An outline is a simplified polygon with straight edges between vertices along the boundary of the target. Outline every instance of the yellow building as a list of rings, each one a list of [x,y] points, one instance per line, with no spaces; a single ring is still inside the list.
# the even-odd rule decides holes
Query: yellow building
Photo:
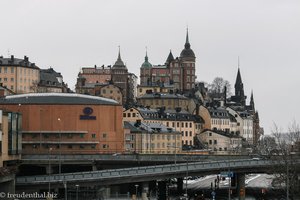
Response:
[[[35,91],[38,86],[38,84],[40,80],[40,69],[33,63],[29,62],[29,61],[28,57],[24,56],[24,59],[20,59],[16,58],[12,55],[11,58],[6,58],[0,57],[0,81],[3,85],[4,86],[13,91],[13,92],[18,94],[23,93],[30,93]]]
[[[151,86],[145,85],[147,86],[143,85],[138,85],[137,88],[137,97],[140,97],[150,92],[153,93],[170,93],[174,92],[174,85],[167,85],[161,86],[155,85]]]
[[[241,151],[242,141],[242,137],[238,136],[234,134],[227,133],[223,131],[217,130],[206,130],[199,134],[199,136],[200,140],[206,145],[207,149],[210,149],[212,153],[219,154],[230,154],[228,153],[234,154],[238,153]]]
[[[180,107],[184,110],[189,110],[189,106],[190,100],[186,97],[182,95],[178,94],[160,93],[147,93],[137,98],[137,100],[138,104],[143,106],[153,108],[164,107],[167,109],[175,109],[176,107]]]
[[[170,110],[156,109],[140,107],[138,108],[131,108],[123,111],[123,121],[134,122],[138,120],[147,123],[158,123],[175,130],[181,132],[181,138],[180,138],[182,146],[194,146],[194,137],[202,131],[204,122],[202,118],[191,114],[186,111],[182,110]]]
[[[168,154],[181,153],[182,146],[181,145],[181,136],[180,132],[176,131],[161,124],[157,123],[148,123],[138,120],[135,122],[124,122],[124,129],[126,130],[125,139],[125,151],[129,153],[152,154]]]

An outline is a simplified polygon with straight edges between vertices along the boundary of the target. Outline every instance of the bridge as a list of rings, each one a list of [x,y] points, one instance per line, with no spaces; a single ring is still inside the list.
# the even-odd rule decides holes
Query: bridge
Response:
[[[58,184],[62,181],[66,181],[70,184],[75,184],[79,183],[84,184],[96,183],[98,185],[110,185],[124,183],[149,181],[153,180],[174,178],[183,177],[187,175],[200,175],[217,174],[221,171],[233,171],[236,173],[274,173],[275,167],[284,165],[283,161],[269,160],[239,159],[241,160],[226,160],[206,162],[189,162],[188,160],[184,163],[173,164],[152,166],[128,168],[108,170],[95,171],[71,173],[67,173],[48,175],[26,176],[16,178],[16,185],[22,185],[27,186],[48,184],[49,182],[52,184]],[[300,159],[291,161],[300,166]],[[282,168],[277,167],[277,171]]]

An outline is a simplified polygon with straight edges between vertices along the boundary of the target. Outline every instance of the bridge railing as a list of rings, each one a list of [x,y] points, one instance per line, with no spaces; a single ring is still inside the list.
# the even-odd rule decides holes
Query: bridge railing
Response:
[[[248,159],[244,160],[231,160],[227,162],[225,161],[199,162],[191,162],[174,164],[142,167],[106,170],[97,171],[81,172],[60,174],[32,176],[17,177],[17,184],[34,184],[50,182],[59,182],[65,180],[69,182],[80,181],[91,181],[118,178],[146,176],[153,176],[157,179],[159,176],[168,175],[174,177],[184,176],[186,171],[193,172],[205,172],[221,170],[236,169],[242,169],[244,168],[248,169],[252,167],[266,167],[274,165],[274,162],[269,160],[259,160]]]

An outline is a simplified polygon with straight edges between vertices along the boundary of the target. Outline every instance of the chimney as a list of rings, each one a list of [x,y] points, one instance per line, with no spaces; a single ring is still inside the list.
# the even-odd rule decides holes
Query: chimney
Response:
[[[24,56],[24,61],[27,62],[28,62],[28,57],[26,56]]]
[[[11,60],[14,61],[14,55],[11,55]]]

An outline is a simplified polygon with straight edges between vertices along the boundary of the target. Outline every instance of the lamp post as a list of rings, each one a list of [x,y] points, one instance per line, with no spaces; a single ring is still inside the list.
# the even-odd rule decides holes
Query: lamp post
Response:
[[[231,200],[231,176],[229,176],[230,172],[230,159],[228,162],[228,175],[227,175],[229,179],[228,182],[229,182],[228,187],[228,200]]]
[[[74,186],[76,186],[76,200],[78,200],[78,193],[79,185],[78,184]]]
[[[59,176],[61,173],[61,134],[60,125],[61,119],[60,118],[56,119],[58,120],[59,126]]]
[[[48,173],[48,177],[49,181],[48,186],[48,191],[50,195],[51,185],[50,180],[51,170],[51,166],[50,157],[52,149],[53,148],[49,148],[48,153],[48,167],[49,167],[48,171],[49,169]]]
[[[65,190],[65,200],[67,200],[67,181],[63,181],[64,186]]]
[[[185,191],[185,196],[187,200],[188,198],[187,188],[188,182],[188,158],[186,158],[186,178]]]
[[[136,184],[135,186],[136,190],[136,199],[138,199],[138,192],[137,194],[138,190],[138,186],[140,186]]]

